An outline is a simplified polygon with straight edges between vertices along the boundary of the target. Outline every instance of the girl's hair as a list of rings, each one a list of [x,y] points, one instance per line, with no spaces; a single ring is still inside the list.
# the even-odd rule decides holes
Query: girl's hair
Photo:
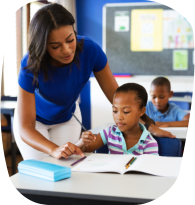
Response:
[[[126,83],[119,87],[118,88],[115,93],[115,94],[118,93],[122,92],[123,93],[127,93],[131,92],[135,94],[136,95],[135,100],[140,104],[140,108],[146,107],[147,102],[148,98],[148,96],[145,88],[142,86],[138,84],[134,83]],[[155,124],[153,120],[150,118],[144,113],[141,117],[142,120],[149,125],[152,123]]]
[[[34,76],[33,83],[37,81],[38,73],[42,70],[44,75],[44,80],[48,81],[48,71],[49,61],[51,57],[50,56],[46,49],[48,36],[51,30],[55,29],[59,29],[62,26],[72,25],[73,26],[75,22],[75,20],[71,13],[67,10],[61,5],[56,3],[52,3],[43,7],[36,12],[32,19],[29,27],[28,42],[28,47],[29,55],[27,65],[24,69],[28,69],[32,72]],[[76,38],[76,50],[74,58],[72,62],[75,62],[78,67],[80,63],[79,56],[78,52],[82,52],[83,48],[83,40],[79,42],[78,42]],[[75,35],[76,35],[76,31],[74,30]]]

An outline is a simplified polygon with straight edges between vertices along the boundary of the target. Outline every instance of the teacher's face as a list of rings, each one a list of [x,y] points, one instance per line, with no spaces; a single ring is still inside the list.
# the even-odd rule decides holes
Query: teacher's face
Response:
[[[52,65],[58,67],[62,67],[72,62],[73,59],[75,55],[76,47],[76,37],[73,28],[73,26],[69,25],[67,26],[62,26],[58,29],[55,29],[50,32],[48,36],[47,43],[47,50],[51,57],[51,61]]]

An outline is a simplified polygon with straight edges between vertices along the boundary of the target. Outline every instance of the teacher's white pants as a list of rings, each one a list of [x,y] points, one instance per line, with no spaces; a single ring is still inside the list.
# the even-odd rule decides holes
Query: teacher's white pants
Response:
[[[60,146],[68,142],[70,142],[74,144],[79,140],[81,132],[81,127],[74,117],[73,117],[68,121],[63,123],[52,125],[46,125],[40,122],[36,121],[36,125],[35,129],[39,132],[46,138],[52,142]],[[41,160],[44,158],[50,156],[33,148],[27,144],[21,139],[19,131],[18,120],[18,112],[16,107],[14,118],[14,135],[16,143],[24,160],[31,159]],[[81,114],[78,102],[76,102],[75,116],[79,119],[80,123],[82,121],[81,116]]]

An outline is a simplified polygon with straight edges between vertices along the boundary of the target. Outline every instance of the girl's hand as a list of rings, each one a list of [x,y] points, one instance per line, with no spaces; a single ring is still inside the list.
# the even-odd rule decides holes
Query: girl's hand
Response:
[[[168,123],[166,122],[155,122],[156,126],[159,127],[169,127]]]
[[[148,129],[149,132],[153,135],[157,137],[162,137],[175,138],[176,136],[167,131],[164,130],[159,128],[155,125],[151,124]]]
[[[70,156],[74,154],[79,155],[82,157],[84,157],[84,155],[82,151],[81,152],[80,148],[73,144],[69,142],[59,147],[54,148],[51,153],[51,157],[52,156],[55,158],[59,159],[63,157],[65,158],[69,158],[67,157]]]
[[[96,140],[96,135],[92,134],[92,132],[90,131],[85,131],[87,132],[83,132],[80,141],[81,139],[81,144],[87,146],[89,145]]]

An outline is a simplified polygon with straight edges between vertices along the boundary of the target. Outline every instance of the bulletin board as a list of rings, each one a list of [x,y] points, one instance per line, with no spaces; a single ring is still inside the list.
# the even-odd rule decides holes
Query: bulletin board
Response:
[[[164,75],[194,76],[194,61],[193,57],[194,53],[194,44],[193,31],[190,24],[184,17],[174,10],[164,5],[156,3],[122,3],[118,4],[106,4],[103,8],[103,49],[107,56],[110,67],[113,73],[129,73],[133,75]]]

